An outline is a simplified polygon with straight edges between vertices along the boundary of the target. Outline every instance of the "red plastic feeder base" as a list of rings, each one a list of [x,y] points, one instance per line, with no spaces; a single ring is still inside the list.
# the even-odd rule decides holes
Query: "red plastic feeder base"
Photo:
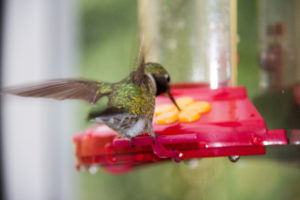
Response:
[[[183,84],[179,85],[173,85],[171,90],[175,99],[184,96],[189,96],[197,100],[203,100],[209,102],[211,106],[210,112],[202,116],[198,121],[191,123],[186,123],[178,122],[167,125],[157,125],[154,117],[153,126],[154,132],[160,135],[156,138],[155,145],[151,137],[146,134],[133,138],[133,148],[129,140],[118,136],[114,131],[104,125],[98,125],[74,137],[73,140],[76,146],[76,154],[78,161],[78,166],[100,166],[112,173],[123,173],[135,167],[151,163],[163,161],[172,159],[178,162],[185,159],[196,158],[226,156],[230,157],[237,156],[259,155],[265,154],[266,146],[271,145],[287,145],[288,141],[284,130],[267,130],[265,122],[261,116],[248,98],[244,87],[215,89],[215,90],[210,89],[197,84]],[[162,95],[156,98],[156,104],[171,103],[166,96]]]

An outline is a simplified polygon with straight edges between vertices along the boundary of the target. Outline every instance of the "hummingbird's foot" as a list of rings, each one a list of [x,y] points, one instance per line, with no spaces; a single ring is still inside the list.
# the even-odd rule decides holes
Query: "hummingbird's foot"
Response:
[[[131,147],[135,147],[135,145],[133,143],[133,138],[130,138],[130,143]]]
[[[155,144],[155,141],[158,136],[160,136],[160,134],[154,134],[153,139],[153,144]]]

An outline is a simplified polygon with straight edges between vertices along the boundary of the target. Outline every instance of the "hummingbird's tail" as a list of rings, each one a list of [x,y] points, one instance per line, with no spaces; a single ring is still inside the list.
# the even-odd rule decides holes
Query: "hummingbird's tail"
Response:
[[[90,103],[95,104],[101,97],[109,94],[112,90],[112,85],[108,83],[92,81],[83,80],[75,79],[58,79],[56,80],[47,81],[36,84],[6,88],[0,91],[3,94],[11,94],[19,96],[28,97],[34,97],[49,98],[58,100],[73,99],[77,99],[86,101]]]

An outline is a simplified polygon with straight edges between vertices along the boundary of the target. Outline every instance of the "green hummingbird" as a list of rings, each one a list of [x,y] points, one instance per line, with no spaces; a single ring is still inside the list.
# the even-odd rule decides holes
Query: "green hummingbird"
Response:
[[[18,87],[6,88],[1,92],[26,97],[35,97],[50,98],[59,100],[72,99],[77,99],[87,101],[88,103],[95,104],[104,96],[108,96],[108,102],[105,111],[91,111],[88,116],[88,120],[93,120],[100,123],[103,123],[118,133],[120,136],[129,138],[130,140],[140,134],[147,133],[153,136],[154,142],[156,135],[153,131],[152,126],[155,104],[155,97],[165,92],[167,95],[179,110],[179,108],[170,92],[170,77],[167,71],[161,64],[151,62],[145,63],[143,58],[136,70],[132,72],[129,76],[120,81],[115,83],[111,83],[77,79],[59,79],[42,82],[37,84]]]

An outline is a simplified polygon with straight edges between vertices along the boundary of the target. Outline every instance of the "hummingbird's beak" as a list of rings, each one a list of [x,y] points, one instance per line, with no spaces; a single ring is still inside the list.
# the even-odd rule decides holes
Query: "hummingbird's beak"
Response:
[[[166,93],[167,95],[175,106],[177,107],[178,111],[182,111],[181,110],[177,104],[173,96],[171,95],[170,90],[169,88]]]

